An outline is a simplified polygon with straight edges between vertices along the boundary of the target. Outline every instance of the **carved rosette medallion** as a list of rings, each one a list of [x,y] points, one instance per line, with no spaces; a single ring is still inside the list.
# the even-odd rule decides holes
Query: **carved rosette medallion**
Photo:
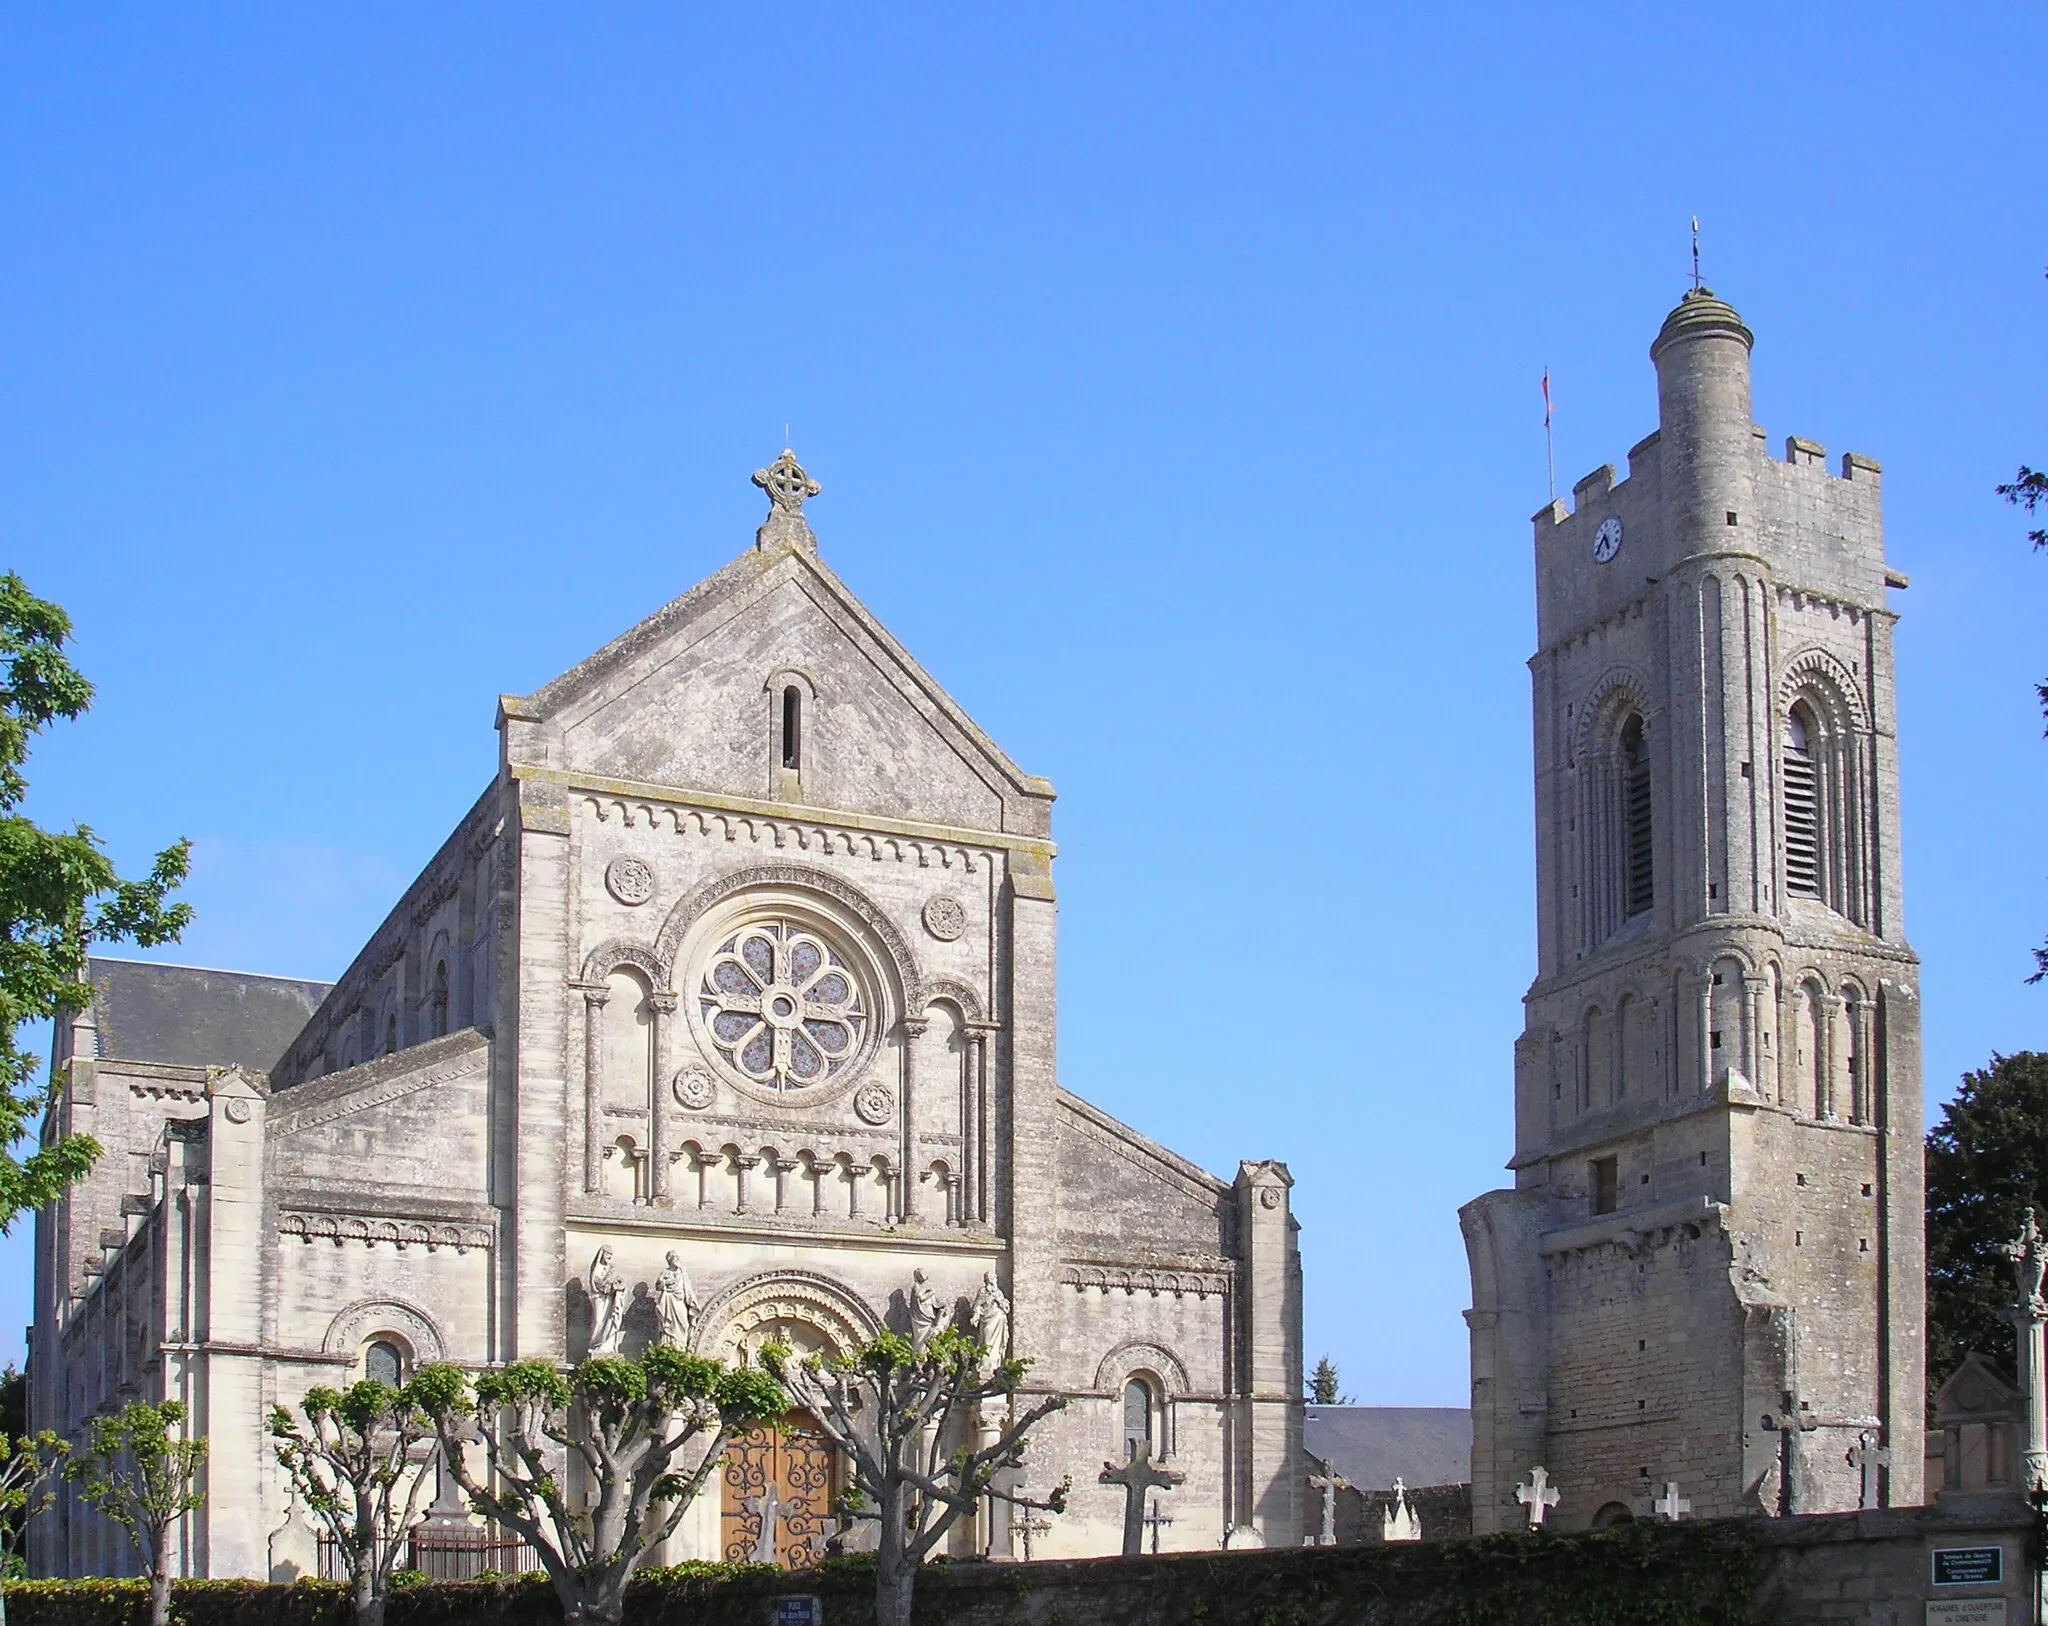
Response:
[[[716,1090],[714,1081],[703,1071],[685,1068],[676,1074],[672,1083],[672,1092],[679,1105],[691,1111],[701,1111],[710,1107],[715,1100]]]
[[[954,941],[962,936],[966,928],[967,919],[965,907],[957,898],[947,894],[940,894],[929,900],[922,911],[923,924],[932,937],[941,941]]]
[[[229,1122],[240,1125],[247,1122],[251,1116],[251,1105],[245,1098],[231,1097],[224,1104],[224,1113]]]
[[[610,861],[604,876],[606,888],[617,901],[628,906],[637,906],[651,899],[655,888],[655,874],[647,862],[635,856],[622,856]]]
[[[1282,1200],[1282,1194],[1278,1187],[1265,1187],[1260,1190],[1259,1200],[1262,1206],[1269,1210],[1278,1208]]]
[[[879,1082],[871,1082],[855,1093],[854,1102],[855,1113],[866,1123],[879,1126],[887,1122],[893,1116],[895,1105],[894,1093],[885,1085]]]

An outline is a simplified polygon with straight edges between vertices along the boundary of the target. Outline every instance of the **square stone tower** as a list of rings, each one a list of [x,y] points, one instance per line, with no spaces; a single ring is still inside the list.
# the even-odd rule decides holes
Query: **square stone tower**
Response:
[[[1632,449],[1624,482],[1605,466],[1534,516],[1539,648],[1532,660],[1539,952],[1516,1057],[1514,1187],[1481,1196],[1460,1211],[1472,1274],[1473,1508],[1478,1531],[1522,1524],[1514,1487],[1540,1464],[1563,1493],[1551,1522],[1576,1528],[1641,1515],[1670,1480],[1700,1517],[1836,1510],[1921,1501],[1923,1409],[1922,1107],[1916,960],[1902,931],[1890,589],[1907,585],[1884,561],[1878,464],[1851,453],[1831,475],[1818,445],[1794,437],[1776,460],[1750,415],[1751,334],[1730,305],[1697,287],[1668,315],[1650,351],[1658,375],[1659,429]],[[1875,1451],[1890,1458],[1867,1494],[1861,1464]]]

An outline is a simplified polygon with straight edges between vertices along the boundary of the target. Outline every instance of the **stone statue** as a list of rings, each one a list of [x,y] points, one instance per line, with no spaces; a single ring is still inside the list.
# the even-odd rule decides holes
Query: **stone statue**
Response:
[[[990,1271],[984,1274],[983,1282],[972,1308],[971,1317],[975,1340],[985,1348],[991,1364],[999,1364],[1007,1358],[1009,1351],[1011,1305],[999,1287],[994,1272]]]
[[[913,1271],[913,1281],[908,1300],[911,1342],[913,1351],[921,1353],[932,1336],[937,1333],[945,1320],[946,1314],[936,1291],[930,1284],[922,1268]]]
[[[626,1285],[613,1263],[613,1249],[608,1243],[599,1249],[590,1268],[587,1291],[591,1301],[593,1317],[589,1348],[590,1355],[611,1355],[619,1353],[623,1338]]]
[[[686,1348],[699,1306],[688,1274],[675,1251],[666,1254],[665,1266],[656,1282],[655,1295],[658,1324],[658,1341],[676,1348]]]
[[[2042,1305],[2044,1271],[2048,1271],[2048,1247],[2038,1226],[2033,1208],[2026,1209],[2023,1227],[2017,1237],[2004,1249],[2012,1264],[2020,1313],[2041,1313],[2038,1307]]]

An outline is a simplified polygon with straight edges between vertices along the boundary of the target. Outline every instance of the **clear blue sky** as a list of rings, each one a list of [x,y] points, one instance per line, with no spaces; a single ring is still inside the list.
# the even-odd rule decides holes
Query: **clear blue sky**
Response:
[[[130,866],[178,834],[196,839],[188,962],[332,977],[489,776],[495,695],[534,688],[746,547],[763,503],[746,478],[791,437],[826,492],[811,506],[828,560],[1016,759],[1058,785],[1065,1083],[1215,1170],[1275,1155],[1298,1177],[1310,1359],[1328,1350],[1361,1400],[1463,1403],[1467,1285],[1454,1208],[1504,1177],[1512,1043],[1533,958],[1526,671],[1533,633],[1529,516],[1546,498],[1538,376],[1553,369],[1560,488],[1655,427],[1648,340],[1686,282],[1688,216],[1703,219],[1707,278],[1753,325],[1759,421],[1883,461],[1892,559],[1913,577],[1898,638],[1909,931],[1923,957],[1929,1102],[1992,1052],[2048,1044],[2048,991],[2021,985],[2048,922],[2047,753],[2030,686],[2048,674],[2048,568],[1990,488],[2048,450],[2040,6],[1380,7],[23,7],[0,12],[0,561],[70,608],[100,704],[34,759],[38,815],[91,821]],[[28,1315],[26,1226],[0,1248],[0,1350]]]

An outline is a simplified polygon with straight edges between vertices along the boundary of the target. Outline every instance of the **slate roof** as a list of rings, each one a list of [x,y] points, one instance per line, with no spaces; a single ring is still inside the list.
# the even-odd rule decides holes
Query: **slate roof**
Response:
[[[1310,1455],[1330,1461],[1344,1479],[1364,1491],[1385,1490],[1399,1477],[1410,1487],[1469,1483],[1472,1436],[1471,1412],[1465,1408],[1384,1407],[1310,1404],[1306,1409],[1305,1446]]]
[[[97,1030],[99,1057],[194,1066],[236,1066],[268,1072],[311,1017],[332,984],[248,973],[94,957],[88,972],[95,991],[90,1008]]]

